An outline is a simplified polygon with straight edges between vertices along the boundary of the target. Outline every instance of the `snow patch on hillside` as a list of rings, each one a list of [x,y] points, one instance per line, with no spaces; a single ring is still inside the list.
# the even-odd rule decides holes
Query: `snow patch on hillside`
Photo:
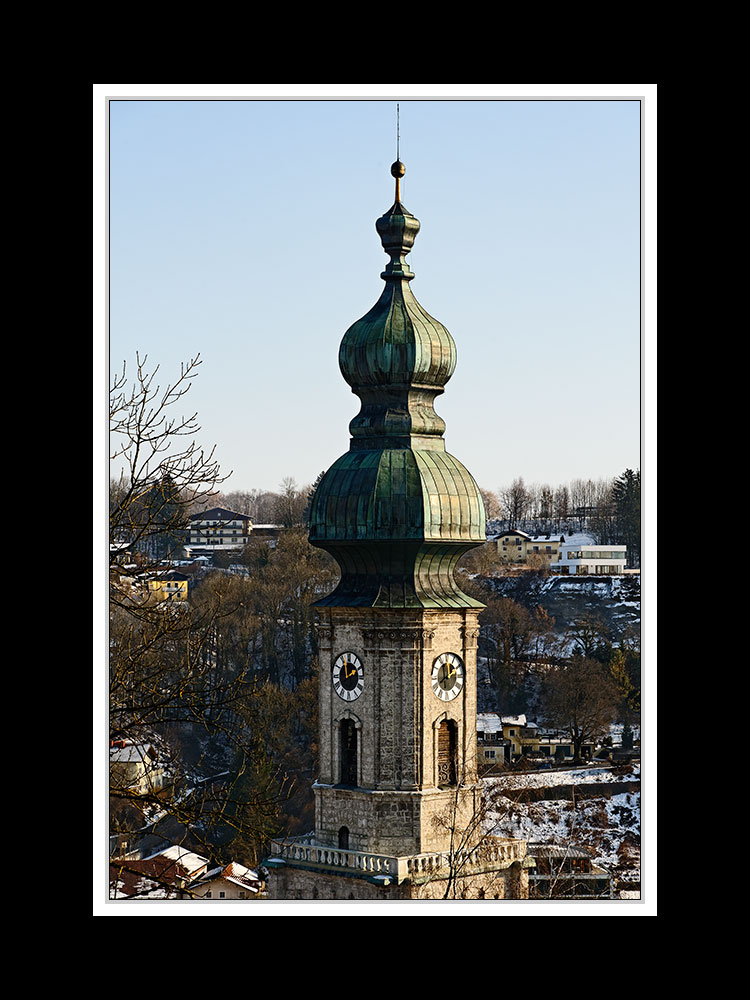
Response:
[[[516,789],[504,784],[509,779],[485,779],[487,810],[487,832],[498,837],[519,838],[536,843],[589,848],[594,862],[606,868],[621,880],[636,882],[640,880],[640,790],[606,795],[606,780],[602,774],[595,777],[602,783],[602,797],[578,799],[574,803],[568,800],[547,800],[532,802],[515,802],[513,796]],[[551,785],[557,779],[570,778],[571,771],[557,774],[519,776],[527,782],[526,787],[534,787],[538,778]],[[593,783],[594,775],[586,778],[585,784]],[[618,780],[616,775],[609,780]]]

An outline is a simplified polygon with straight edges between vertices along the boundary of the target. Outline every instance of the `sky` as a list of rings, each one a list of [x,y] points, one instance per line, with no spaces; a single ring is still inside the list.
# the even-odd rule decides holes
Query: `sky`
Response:
[[[467,88],[456,100],[420,87],[416,95],[371,93],[314,95],[270,85],[267,93],[182,85],[161,94],[145,85],[99,85],[110,100],[103,131],[110,161],[102,191],[109,201],[106,365],[132,369],[138,351],[165,382],[175,379],[181,363],[200,354],[202,365],[187,400],[200,425],[197,441],[215,454],[230,490],[277,489],[285,476],[307,485],[349,448],[348,425],[360,406],[338,369],[338,346],[347,329],[380,297],[385,256],[373,224],[393,203],[398,102],[400,157],[406,167],[401,200],[422,225],[408,262],[416,275],[410,287],[421,305],[449,329],[457,345],[457,368],[435,408],[446,421],[445,444],[484,489],[495,490],[517,479],[556,486],[576,478],[609,478],[642,466],[642,105],[636,98],[652,85],[630,85],[564,99],[554,89]]]

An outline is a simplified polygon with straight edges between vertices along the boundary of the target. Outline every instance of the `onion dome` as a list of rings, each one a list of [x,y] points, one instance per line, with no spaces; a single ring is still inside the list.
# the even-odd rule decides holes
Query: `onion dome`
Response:
[[[406,168],[397,160],[391,169],[398,183],[394,205],[376,223],[376,229],[390,261],[381,275],[385,282],[382,294],[370,311],[347,330],[340,345],[339,362],[343,376],[362,401],[362,409],[349,426],[356,446],[372,447],[378,444],[405,444],[404,437],[442,435],[446,425],[434,411],[433,403],[455,370],[456,350],[452,336],[443,324],[428,314],[414,297],[409,284],[414,275],[405,262],[421,224],[400,202],[399,181]]]
[[[445,451],[444,424],[432,405],[453,373],[456,362],[455,342],[446,328],[423,309],[408,287],[414,276],[405,260],[421,224],[400,202],[400,180],[406,168],[397,160],[390,170],[396,181],[396,198],[393,205],[375,224],[389,261],[380,277],[386,282],[382,294],[370,311],[347,330],[340,345],[339,361],[342,374],[361,402],[360,413],[350,422],[351,449],[335,463],[319,483],[311,507],[310,542],[331,552],[343,572],[338,588],[319,605],[450,608],[483,606],[459,590],[452,573],[463,552],[485,541],[485,512],[477,484],[462,464]]]

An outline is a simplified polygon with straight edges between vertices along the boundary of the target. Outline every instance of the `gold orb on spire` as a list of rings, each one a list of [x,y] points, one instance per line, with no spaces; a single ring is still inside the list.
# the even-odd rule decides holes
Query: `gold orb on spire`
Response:
[[[400,178],[404,176],[405,172],[405,166],[400,160],[396,160],[391,166],[390,171],[394,178]]]

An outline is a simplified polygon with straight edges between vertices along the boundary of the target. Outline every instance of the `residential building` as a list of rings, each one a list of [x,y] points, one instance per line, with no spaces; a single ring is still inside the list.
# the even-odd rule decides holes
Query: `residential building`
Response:
[[[552,571],[564,575],[621,575],[625,573],[627,545],[615,544],[579,544],[574,542],[568,543],[562,542],[558,558],[550,567]]]
[[[141,795],[156,792],[164,786],[165,776],[162,767],[158,761],[157,750],[150,744],[138,743],[128,740],[117,740],[110,743],[110,786],[115,789],[126,790],[131,793]]]
[[[185,546],[192,553],[221,546],[227,549],[241,549],[248,541],[253,528],[252,519],[247,515],[219,507],[215,507],[191,516]]]
[[[186,601],[188,596],[188,582],[189,578],[187,574],[172,570],[163,570],[149,574],[147,581],[148,591],[152,599],[163,600]]]
[[[231,862],[223,868],[219,867],[208,871],[198,882],[191,885],[191,889],[197,899],[225,899],[232,900],[257,899],[263,887],[262,881],[256,872],[235,862]]]
[[[496,539],[496,545],[498,557],[504,562],[521,564],[525,562],[525,544],[532,537],[522,531],[515,529],[502,532]]]
[[[526,715],[500,716],[495,713],[477,714],[477,745],[479,762],[487,764],[498,763],[509,763],[522,756],[540,756],[563,760],[571,758],[575,752],[570,735],[558,730],[540,728],[534,721],[527,721]],[[582,756],[588,760],[592,757],[595,747],[594,743],[588,742],[582,746]]]
[[[561,547],[565,536],[549,535],[540,535],[532,536],[518,529],[503,531],[495,540],[497,555],[503,563],[527,565],[537,568],[547,567],[558,561]]]
[[[209,864],[208,860],[177,845],[173,845],[145,859],[126,859],[110,863],[110,899],[144,898],[173,899],[192,898],[192,892],[188,887],[207,873]]]
[[[476,716],[477,736],[477,751],[478,765],[490,766],[498,764],[505,764],[511,761],[512,747],[503,730],[503,719],[495,713],[481,713]]]

